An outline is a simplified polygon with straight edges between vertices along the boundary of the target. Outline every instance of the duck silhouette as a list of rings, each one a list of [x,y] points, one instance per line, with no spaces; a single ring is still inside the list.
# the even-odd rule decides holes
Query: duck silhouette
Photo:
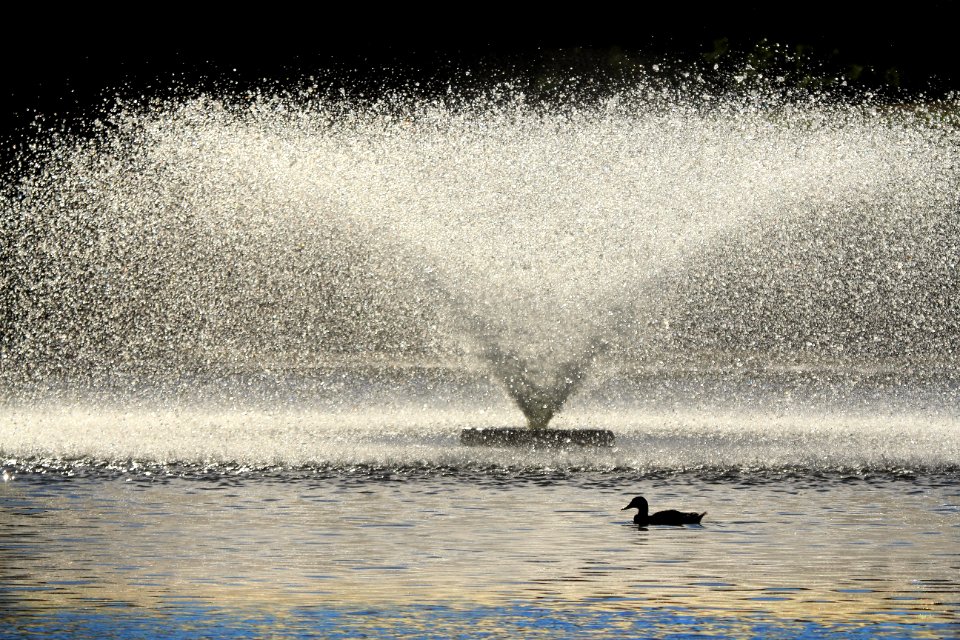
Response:
[[[648,504],[645,498],[641,496],[637,496],[625,507],[620,510],[625,510],[633,508],[638,508],[638,513],[634,516],[633,521],[640,526],[655,525],[681,526],[687,524],[699,524],[706,513],[682,512],[675,510],[669,510],[661,511],[651,514],[648,513]]]

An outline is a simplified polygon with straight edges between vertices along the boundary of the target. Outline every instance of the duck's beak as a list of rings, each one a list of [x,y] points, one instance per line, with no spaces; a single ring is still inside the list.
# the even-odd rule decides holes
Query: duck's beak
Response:
[[[621,509],[622,510],[626,510],[632,507],[628,506]]]

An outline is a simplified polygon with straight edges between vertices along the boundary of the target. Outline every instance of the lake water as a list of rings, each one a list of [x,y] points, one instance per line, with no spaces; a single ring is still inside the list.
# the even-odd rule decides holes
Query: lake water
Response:
[[[952,472],[681,471],[415,468],[210,469],[43,463],[7,460],[6,481],[0,483],[0,610],[0,637],[532,637],[952,637],[960,632],[960,489]],[[637,528],[622,508],[635,493],[647,496],[652,507],[709,511],[702,526]]]

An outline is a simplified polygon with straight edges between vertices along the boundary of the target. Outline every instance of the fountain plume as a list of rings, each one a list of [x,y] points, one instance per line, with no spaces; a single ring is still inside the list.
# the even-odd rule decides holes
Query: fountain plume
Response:
[[[874,105],[786,99],[770,90],[734,97],[658,91],[639,84],[607,99],[536,105],[508,92],[451,102],[402,99],[362,103],[296,96],[178,99],[135,108],[122,103],[92,138],[55,136],[8,181],[3,194],[0,373],[6,388],[27,396],[70,385],[143,387],[186,377],[319,366],[342,361],[418,360],[465,368],[479,357],[535,428],[543,427],[579,392],[599,357],[622,368],[751,358],[793,363],[823,357],[954,357],[960,347],[957,301],[959,131],[950,110],[885,110]]]
[[[531,429],[545,429],[552,419],[562,408],[567,400],[584,382],[591,366],[607,347],[608,342],[595,338],[584,351],[577,356],[550,367],[525,359],[494,344],[483,346],[483,357],[489,364],[497,378],[501,381],[510,396],[523,413]]]

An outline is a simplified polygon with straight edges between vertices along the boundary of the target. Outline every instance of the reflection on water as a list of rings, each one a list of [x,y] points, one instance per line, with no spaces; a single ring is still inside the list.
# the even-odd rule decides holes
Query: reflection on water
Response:
[[[125,474],[70,478],[24,474],[0,484],[0,597],[4,634],[75,637],[219,634],[246,637],[269,635],[483,635],[566,636],[590,630],[599,635],[657,635],[694,630],[707,636],[855,634],[942,637],[960,632],[960,491],[948,475],[851,477],[837,475],[708,477],[703,474],[675,474],[651,478],[635,473],[489,473],[422,471],[407,474],[341,471],[324,475],[193,478]],[[645,493],[654,509],[675,507],[709,511],[702,527],[637,529],[620,509],[636,493]]]

